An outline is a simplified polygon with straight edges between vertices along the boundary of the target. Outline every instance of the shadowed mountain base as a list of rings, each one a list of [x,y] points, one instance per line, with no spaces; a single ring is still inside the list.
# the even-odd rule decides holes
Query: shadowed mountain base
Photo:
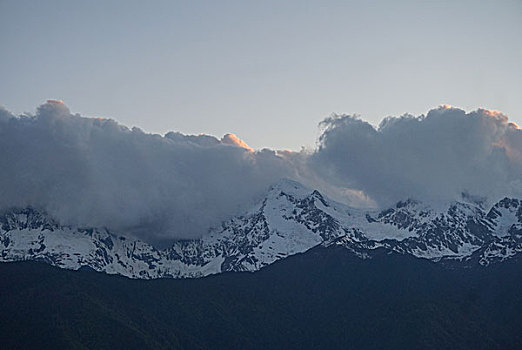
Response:
[[[0,344],[3,349],[335,349],[522,349],[522,264],[515,260],[485,268],[450,268],[424,260],[402,255],[379,253],[372,259],[360,260],[343,248],[333,246],[328,248],[319,247],[278,262],[256,273],[229,273],[192,280],[135,280],[88,271],[69,271],[34,262],[0,264]]]

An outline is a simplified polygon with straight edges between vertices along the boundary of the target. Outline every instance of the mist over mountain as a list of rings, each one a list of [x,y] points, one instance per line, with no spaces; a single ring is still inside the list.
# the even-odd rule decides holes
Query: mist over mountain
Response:
[[[58,101],[50,101],[38,107],[35,115],[15,117],[3,111],[0,126],[0,159],[4,169],[0,175],[0,204],[1,208],[33,206],[44,209],[66,223],[94,226],[104,226],[130,231],[144,240],[155,241],[172,238],[186,238],[201,235],[210,226],[235,213],[272,183],[292,171],[284,156],[270,150],[252,151],[231,143],[228,136],[224,142],[214,137],[205,135],[191,136],[172,132],[164,136],[147,134],[137,128],[129,129],[112,120],[87,118],[72,114],[64,104]]]
[[[385,118],[377,128],[355,116],[334,116],[326,119],[321,123],[324,130],[319,140],[319,146],[311,158],[312,167],[338,186],[360,189],[379,203],[390,203],[412,197],[421,200],[444,200],[458,198],[463,192],[493,200],[505,195],[519,196],[522,191],[522,130],[500,112],[481,109],[470,113],[448,106],[442,106],[418,117],[406,115],[397,118],[391,117]]]
[[[464,192],[495,201],[504,196],[519,196],[522,192],[522,131],[502,113],[480,109],[469,114],[457,108],[441,107],[419,117],[407,116],[385,118],[377,128],[355,116],[332,116],[321,123],[323,130],[315,150],[296,152],[265,149],[255,151],[236,135],[228,134],[221,139],[207,135],[185,135],[173,131],[164,135],[148,134],[137,128],[130,129],[110,119],[86,118],[71,113],[63,102],[51,100],[37,108],[35,115],[16,116],[0,108],[0,161],[4,169],[0,174],[0,209],[5,210],[14,207],[34,207],[45,211],[63,223],[115,229],[154,244],[161,244],[176,239],[201,237],[210,228],[239,213],[262,196],[270,185],[283,178],[291,178],[318,189],[347,204],[361,206],[382,205],[408,198],[427,200],[453,200]]]

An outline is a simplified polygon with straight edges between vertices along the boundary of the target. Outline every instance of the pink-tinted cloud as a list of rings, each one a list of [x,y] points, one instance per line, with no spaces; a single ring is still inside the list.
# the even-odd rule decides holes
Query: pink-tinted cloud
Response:
[[[231,133],[224,135],[221,140],[222,143],[227,144],[234,145],[252,152],[255,150],[249,146],[246,142],[241,139],[236,135]]]

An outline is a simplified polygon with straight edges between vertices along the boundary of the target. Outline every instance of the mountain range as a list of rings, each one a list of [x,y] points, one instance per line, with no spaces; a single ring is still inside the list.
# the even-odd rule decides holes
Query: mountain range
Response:
[[[363,209],[353,208],[329,199],[318,191],[291,180],[283,179],[269,189],[263,199],[240,215],[224,222],[198,239],[178,241],[166,249],[159,249],[119,232],[97,227],[77,227],[64,225],[37,208],[13,208],[0,214],[0,261],[7,262],[32,260],[45,262],[66,269],[88,269],[140,279],[171,278],[196,278],[229,271],[256,271],[277,261],[299,253],[304,253],[315,247],[341,247],[359,259],[372,259],[376,252],[397,253],[452,266],[487,266],[514,258],[522,252],[522,199],[505,198],[488,207],[482,200],[463,194],[461,200],[443,203],[429,203],[406,199],[387,209]]]

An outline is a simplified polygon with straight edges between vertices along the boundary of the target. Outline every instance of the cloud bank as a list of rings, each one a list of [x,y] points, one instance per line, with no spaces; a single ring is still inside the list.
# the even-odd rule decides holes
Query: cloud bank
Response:
[[[522,191],[522,131],[504,115],[500,112],[481,109],[470,113],[448,106],[443,106],[419,117],[407,115],[397,118],[385,118],[377,128],[354,116],[334,116],[322,121],[323,132],[319,140],[319,146],[310,161],[313,167],[335,185],[361,190],[379,203],[385,204],[407,198],[448,200],[458,198],[463,193],[494,199],[506,195],[520,195]]]
[[[49,101],[39,107],[35,115],[15,117],[4,110],[0,110],[0,163],[3,169],[0,173],[0,208],[29,205],[44,209],[66,223],[84,225],[105,226],[125,232],[130,232],[150,242],[157,243],[171,239],[196,237],[206,232],[209,227],[234,214],[263,193],[269,185],[282,177],[292,176],[292,169],[284,157],[270,150],[253,151],[239,138],[228,135],[222,140],[207,135],[191,136],[170,132],[164,136],[147,134],[137,128],[129,129],[112,120],[87,118],[72,114],[61,101]]]
[[[336,198],[355,205],[386,204],[407,198],[444,200],[460,198],[462,192],[494,199],[507,195],[522,196],[522,131],[499,112],[480,110],[469,113],[447,106],[432,110],[426,116],[385,118],[377,128],[354,116],[335,116],[325,119],[321,124],[323,130],[316,150],[297,152],[253,149],[236,135],[228,134],[221,139],[206,135],[185,135],[172,131],[163,136],[145,133],[137,128],[130,129],[109,119],[86,118],[71,113],[62,101],[52,100],[38,107],[34,115],[15,116],[0,107],[0,208],[32,206],[46,210],[65,224],[108,227],[123,233],[129,233],[160,247],[173,239],[198,237],[206,233],[209,227],[219,225],[221,221],[238,214],[247,206],[260,198],[271,184],[287,176],[319,189]]]

